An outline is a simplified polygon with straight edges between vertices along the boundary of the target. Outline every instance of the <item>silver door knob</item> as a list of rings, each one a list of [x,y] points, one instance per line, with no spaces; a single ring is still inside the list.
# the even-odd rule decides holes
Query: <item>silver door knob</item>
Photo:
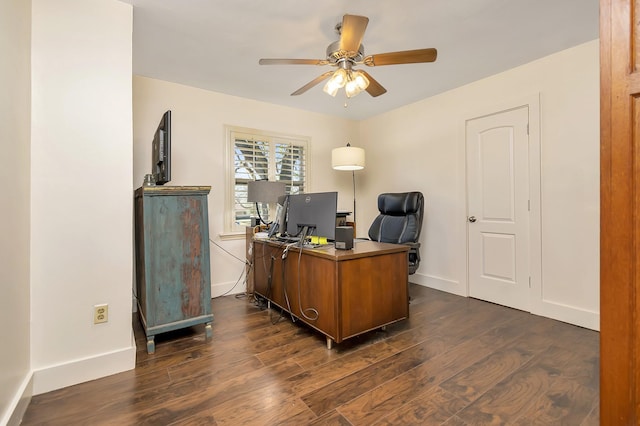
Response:
[[[472,223],[476,222],[476,220],[475,216],[470,216],[468,219],[468,221]]]

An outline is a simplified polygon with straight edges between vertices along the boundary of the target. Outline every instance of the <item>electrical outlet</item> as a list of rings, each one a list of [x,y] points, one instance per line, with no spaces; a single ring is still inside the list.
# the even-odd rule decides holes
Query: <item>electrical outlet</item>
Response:
[[[96,324],[103,323],[108,321],[108,304],[101,304],[99,305],[94,305],[94,324]]]

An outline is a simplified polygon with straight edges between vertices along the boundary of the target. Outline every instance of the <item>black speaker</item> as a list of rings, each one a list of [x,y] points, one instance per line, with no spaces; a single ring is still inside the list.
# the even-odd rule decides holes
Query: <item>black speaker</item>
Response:
[[[353,232],[353,227],[347,226],[338,226],[335,230],[335,248],[343,250],[349,250],[353,248],[353,241],[354,237]]]

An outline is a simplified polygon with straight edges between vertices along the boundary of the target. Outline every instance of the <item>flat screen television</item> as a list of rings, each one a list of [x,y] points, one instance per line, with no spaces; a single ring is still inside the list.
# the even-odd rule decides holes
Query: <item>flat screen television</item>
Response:
[[[171,111],[167,110],[163,115],[154,134],[152,146],[152,173],[156,185],[163,185],[167,183],[171,180]]]
[[[287,229],[287,234],[293,236],[298,235],[305,226],[308,228],[308,235],[313,235],[321,237],[325,237],[329,240],[335,240],[335,233],[338,192],[325,192],[323,193],[308,193],[289,195],[288,200]]]

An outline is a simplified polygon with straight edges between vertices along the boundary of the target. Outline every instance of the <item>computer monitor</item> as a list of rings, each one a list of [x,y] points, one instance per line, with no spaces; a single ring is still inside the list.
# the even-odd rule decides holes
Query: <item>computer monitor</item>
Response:
[[[276,206],[276,212],[274,221],[271,224],[269,230],[268,235],[269,239],[277,234],[283,235],[286,234],[286,223],[288,203],[288,194],[283,196],[279,196]]]
[[[335,240],[335,233],[338,192],[324,192],[322,193],[308,193],[289,195],[288,201],[287,230],[287,234],[293,236],[298,235],[305,226],[308,230],[307,236],[312,235],[321,237],[325,237],[329,240]]]

